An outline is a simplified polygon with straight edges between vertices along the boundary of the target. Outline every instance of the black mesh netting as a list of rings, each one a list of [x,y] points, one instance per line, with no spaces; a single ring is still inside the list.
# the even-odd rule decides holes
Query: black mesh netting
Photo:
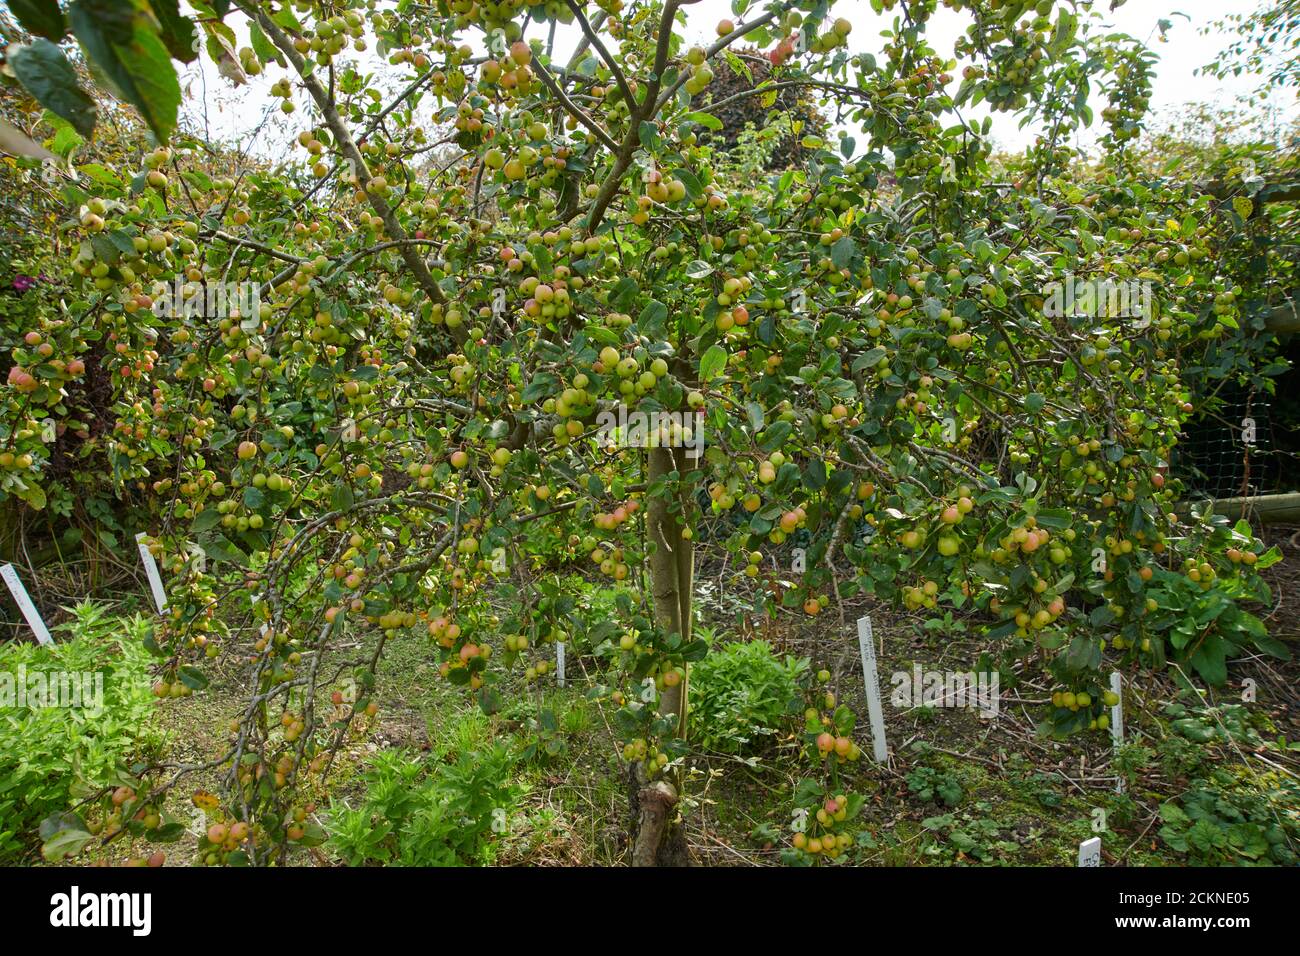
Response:
[[[1221,498],[1259,495],[1277,491],[1284,468],[1274,441],[1271,398],[1256,392],[1223,389],[1207,406],[1202,414],[1188,423],[1172,457],[1171,472],[1186,484],[1188,496]]]

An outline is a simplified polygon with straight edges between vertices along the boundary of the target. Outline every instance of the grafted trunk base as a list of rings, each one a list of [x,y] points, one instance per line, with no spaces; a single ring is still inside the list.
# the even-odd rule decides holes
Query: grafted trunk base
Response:
[[[692,863],[682,827],[674,824],[675,810],[679,799],[676,789],[667,781],[659,780],[635,792],[635,801],[638,812],[636,833],[632,859],[632,866],[688,866]]]

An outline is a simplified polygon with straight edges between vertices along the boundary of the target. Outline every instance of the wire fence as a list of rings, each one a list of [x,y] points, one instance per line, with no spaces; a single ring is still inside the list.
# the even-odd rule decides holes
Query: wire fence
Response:
[[[1213,407],[1186,425],[1180,441],[1175,447],[1170,466],[1172,474],[1186,484],[1188,498],[1251,497],[1280,491],[1292,456],[1277,447],[1274,434],[1272,403],[1259,393],[1243,391],[1219,396]]]

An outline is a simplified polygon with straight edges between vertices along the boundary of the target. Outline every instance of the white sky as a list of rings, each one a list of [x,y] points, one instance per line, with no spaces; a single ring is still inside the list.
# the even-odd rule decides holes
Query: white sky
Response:
[[[1231,36],[1203,30],[1234,7],[1247,11],[1261,4],[1247,0],[1130,0],[1118,9],[1108,13],[1105,2],[1096,4],[1102,14],[1099,23],[1148,43],[1160,57],[1153,86],[1151,124],[1174,121],[1187,105],[1199,102],[1228,108],[1259,86],[1257,76],[1230,77],[1223,81],[1195,74],[1198,68],[1211,61]],[[204,103],[212,135],[243,142],[261,120],[270,99],[266,88],[284,72],[274,64],[248,88],[233,90],[205,57],[187,69],[191,96],[186,107],[201,129]],[[884,42],[880,34],[892,22],[893,14],[874,15],[867,0],[838,0],[831,11],[852,21],[854,29],[849,37],[849,51],[879,54]],[[716,39],[715,24],[723,18],[738,19],[731,12],[730,0],[701,0],[684,8],[688,18],[684,33],[687,41],[705,43]],[[307,124],[310,113],[301,94],[297,95],[298,111],[286,119],[277,112],[252,149],[269,158],[284,155],[283,144]],[[941,55],[951,56],[953,43],[969,23],[967,13],[951,11],[940,5],[928,27],[929,42]],[[1018,130],[1016,117],[994,114],[992,135],[999,147],[1016,150],[1031,142],[1038,130],[1033,126]],[[1276,112],[1275,121],[1294,121],[1300,114],[1300,104],[1293,90],[1275,94],[1268,107]],[[566,61],[581,34],[576,26],[558,27],[554,58]],[[1105,101],[1094,95],[1093,108],[1098,117],[1091,128],[1081,133],[1077,145],[1090,146],[1101,130],[1100,110]],[[1157,22],[1169,19],[1168,42],[1160,43]],[[986,112],[968,107],[962,110],[967,119],[982,119]],[[528,36],[544,35],[544,25],[531,24]],[[478,33],[466,33],[463,38],[478,48]],[[380,69],[397,70],[384,64]]]

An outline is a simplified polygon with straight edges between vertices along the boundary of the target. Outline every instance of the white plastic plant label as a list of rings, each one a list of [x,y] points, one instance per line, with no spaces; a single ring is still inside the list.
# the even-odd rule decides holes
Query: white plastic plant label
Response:
[[[4,580],[24,617],[40,643],[44,645],[50,645],[54,643],[51,635],[15,569],[11,563],[5,563],[0,569],[0,575]]]
[[[144,566],[156,608],[159,615],[165,614],[167,602],[164,588],[156,562],[146,542],[147,537],[144,533],[136,534],[136,540],[141,559]]]
[[[887,751],[880,690],[871,621],[869,615],[858,619],[859,642],[872,736],[873,756],[878,763],[885,763],[887,759]]]
[[[1101,837],[1094,837],[1082,842],[1079,846],[1078,867],[1101,867]]]

